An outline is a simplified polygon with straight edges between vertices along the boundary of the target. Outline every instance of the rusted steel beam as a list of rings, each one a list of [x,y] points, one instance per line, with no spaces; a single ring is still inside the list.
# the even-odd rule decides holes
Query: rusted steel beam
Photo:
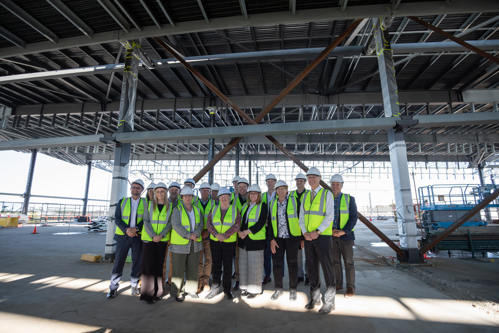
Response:
[[[494,200],[499,196],[499,189],[496,189],[495,191],[485,198],[478,204],[450,226],[436,238],[429,243],[422,247],[420,251],[421,255],[422,255],[442,241],[462,225],[476,214],[482,209]]]
[[[449,39],[465,47],[481,56],[486,58],[491,61],[499,65],[499,58],[495,57],[488,53],[472,45],[453,35],[446,32],[441,29],[430,24],[424,21],[417,17],[409,16],[408,18],[421,25],[427,28],[432,30],[448,39]]]

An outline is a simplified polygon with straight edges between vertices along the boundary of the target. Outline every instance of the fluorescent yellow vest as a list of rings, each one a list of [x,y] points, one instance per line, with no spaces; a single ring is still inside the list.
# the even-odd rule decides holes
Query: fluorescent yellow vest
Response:
[[[293,196],[289,196],[287,200],[287,209],[286,209],[288,217],[288,221],[290,232],[292,236],[301,236],[301,230],[299,224],[299,219],[296,213],[297,212],[296,205],[296,200]],[[278,225],[277,216],[277,206],[278,198],[271,201],[271,221],[274,233],[274,237],[277,237],[278,233],[277,223]]]
[[[224,222],[221,221],[221,209],[219,204],[215,206],[212,211],[212,221],[213,225],[217,232],[222,234],[229,230],[235,223],[237,215],[237,209],[235,204],[231,204],[228,209],[226,214],[224,218]],[[237,233],[232,234],[234,235],[223,241],[229,243],[237,241]],[[219,241],[217,238],[210,234],[210,238],[214,241]]]
[[[261,211],[261,207],[262,203],[259,204],[254,206],[253,207],[248,213],[248,229],[255,225],[258,221],[260,217]],[[251,233],[248,235],[250,239],[255,240],[265,240],[266,238],[266,228],[264,224],[264,227],[259,231],[255,234]],[[249,202],[246,202],[243,207],[241,215],[244,216],[244,215],[246,211],[249,207]]]
[[[181,223],[184,228],[188,231],[192,233],[195,231],[190,230],[190,221],[185,207],[183,202],[177,206],[179,210],[181,217]],[[175,245],[186,245],[189,243],[189,239],[183,238],[172,228],[171,237],[171,243]],[[199,209],[197,207],[193,206],[194,213],[195,217],[195,228],[197,228],[202,221]],[[201,236],[197,237],[197,242],[201,242],[202,240]]]
[[[158,207],[154,208],[153,202],[149,202],[149,206],[148,208],[149,214],[151,221],[151,225],[156,234],[159,235],[163,231],[166,226],[169,219],[169,214],[164,206],[160,213]],[[154,240],[149,236],[146,230],[143,230],[141,237],[141,241],[148,241],[150,242]],[[162,238],[161,242],[166,242],[170,240],[171,231],[170,233],[169,231],[165,238]],[[171,208],[168,209],[171,211]]]
[[[266,191],[262,197],[262,202],[268,204],[269,206],[270,202],[269,203],[270,194],[267,192]]]
[[[121,211],[122,219],[128,226],[131,213],[131,197],[127,197],[122,200],[121,207]],[[137,209],[136,220],[136,224],[138,224],[143,221],[144,206],[145,208],[146,206],[146,202],[145,198],[140,198],[140,201]],[[123,231],[118,227],[116,227],[116,229],[115,233],[118,235],[124,235]]]
[[[307,232],[312,232],[316,230],[320,226],[326,215],[326,194],[328,190],[321,188],[311,203],[311,196],[312,192],[305,193],[303,196],[304,211],[305,225]],[[331,223],[328,228],[323,231],[320,235],[332,235],[332,227],[333,223]]]
[[[347,223],[349,219],[350,196],[349,194],[344,194],[343,192],[343,194],[340,201],[340,229],[343,229]],[[351,230],[354,231],[354,229]]]
[[[209,199],[208,203],[206,206],[206,208],[203,208],[203,206],[200,198],[197,202],[197,208],[199,209],[204,222],[204,230],[208,229],[207,228],[207,220],[210,212],[212,208],[215,204],[215,201],[211,199]]]

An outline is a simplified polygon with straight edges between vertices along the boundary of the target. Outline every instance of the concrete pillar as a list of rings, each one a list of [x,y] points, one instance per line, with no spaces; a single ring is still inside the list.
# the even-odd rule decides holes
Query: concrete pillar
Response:
[[[82,215],[87,215],[88,198],[89,190],[90,179],[91,173],[91,169],[92,163],[93,162],[89,161],[87,163],[87,172],[85,190],[83,202],[83,208]]]
[[[215,154],[215,139],[210,137],[209,142],[209,161],[210,161],[214,158]],[[215,126],[215,108],[210,108],[210,126],[214,128]],[[209,172],[208,178],[208,182],[210,185],[213,184],[214,180],[214,166]]]
[[[32,151],[30,163],[27,180],[25,193],[24,194],[24,201],[22,211],[23,214],[27,214],[28,210],[31,193],[31,190],[34,172],[37,154],[37,149],[32,149]]]
[[[388,137],[396,206],[397,217],[400,241],[400,246],[405,252],[405,256],[398,259],[405,262],[415,263],[419,263],[419,255],[417,237],[417,230],[413,207],[410,179],[407,157],[407,151],[404,137],[403,130],[401,128],[387,130]],[[382,90],[385,117],[396,117],[400,116],[398,97],[398,90],[396,80],[393,58],[393,54],[389,40],[390,40],[387,30],[382,25],[383,18],[373,19],[375,28],[374,31],[376,43],[376,49],[380,75]]]
[[[240,147],[238,143],[235,148],[236,149],[235,160],[235,175],[238,176],[239,176],[239,169],[240,151]]]
[[[114,260],[115,254],[115,243],[114,238],[116,226],[114,220],[115,213],[119,200],[126,196],[129,185],[128,180],[131,145],[130,143],[121,143],[117,142],[115,148],[113,174],[110,200],[108,225],[107,230],[105,250],[105,260]],[[120,103],[118,133],[133,132],[133,124],[135,112],[137,83],[139,63],[138,58],[133,54],[139,52],[140,46],[135,40],[124,44],[126,48],[125,67],[123,76],[122,89]]]

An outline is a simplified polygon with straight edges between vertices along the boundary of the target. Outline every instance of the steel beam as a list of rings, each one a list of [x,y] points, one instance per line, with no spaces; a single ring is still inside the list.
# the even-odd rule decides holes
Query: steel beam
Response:
[[[210,139],[209,137],[209,161],[210,161],[214,158],[215,154],[215,138],[211,137]],[[215,112],[216,114],[215,108],[210,108],[209,117],[210,115],[210,126],[211,128],[215,128]],[[212,168],[209,173],[209,184],[212,185],[214,181],[214,168]]]
[[[26,43],[21,39],[6,29],[0,26],[0,36],[4,38],[13,44],[22,49],[25,47]]]
[[[87,215],[88,198],[89,192],[90,179],[91,173],[92,163],[93,162],[89,161],[85,164],[87,164],[87,171],[85,189],[83,201],[82,215],[85,216]]]
[[[85,35],[89,38],[92,38],[93,34],[93,30],[87,25],[83,21],[60,0],[45,0],[52,6],[72,24]]]
[[[238,143],[235,148],[235,175],[238,176],[239,176],[239,170],[240,152],[240,146]]]
[[[23,194],[24,200],[22,210],[22,214],[26,214],[28,213],[29,203],[31,195],[31,191],[34,173],[36,161],[37,153],[37,149],[32,149],[31,152],[31,157],[27,180],[25,193]]]

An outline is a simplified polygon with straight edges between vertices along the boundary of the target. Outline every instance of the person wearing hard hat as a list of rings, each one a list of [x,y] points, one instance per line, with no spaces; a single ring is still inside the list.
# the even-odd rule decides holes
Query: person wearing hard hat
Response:
[[[132,182],[130,187],[131,197],[127,197],[123,198],[117,203],[116,208],[114,221],[116,225],[115,237],[116,243],[115,256],[115,260],[112,272],[110,288],[107,298],[111,299],[117,296],[117,292],[122,275],[125,262],[130,248],[132,249],[131,293],[133,295],[139,295],[140,291],[138,285],[140,279],[142,250],[142,243],[140,239],[140,234],[143,224],[143,215],[147,205],[146,199],[140,197],[145,188],[144,182],[139,179]]]
[[[231,291],[231,282],[232,262],[236,248],[237,232],[240,228],[241,218],[240,213],[237,209],[236,205],[230,203],[230,196],[231,192],[226,188],[222,187],[219,192],[219,204],[215,205],[210,215],[208,216],[207,227],[210,234],[210,245],[213,263],[212,270],[212,287],[210,292],[205,298],[212,299],[223,291],[228,299],[232,300],[234,296]],[[223,266],[223,285],[222,282],[222,264]]]
[[[262,284],[266,284],[271,281],[272,267],[272,253],[270,247],[270,243],[271,239],[267,237],[267,247],[264,253],[264,271],[265,275]],[[275,186],[277,179],[274,174],[267,174],[266,177],[266,184],[268,189],[269,190],[262,195],[262,201],[268,205],[276,197]]]
[[[358,217],[356,202],[354,197],[348,194],[342,193],[344,181],[341,175],[335,173],[330,180],[331,187],[334,199],[334,207],[335,211],[333,225],[333,266],[335,274],[336,284],[336,291],[342,290],[343,286],[343,276],[341,259],[342,257],[345,264],[346,287],[345,298],[352,298],[355,294],[355,272],[353,256],[353,249],[355,237],[354,230]]]
[[[146,201],[148,202],[152,202],[154,198],[154,189],[156,184],[153,182],[152,181],[148,187],[147,186]]]
[[[238,182],[237,186],[238,190],[238,193],[232,201],[231,199],[231,204],[234,204],[239,212],[241,212],[244,204],[247,202],[248,192],[249,183],[247,179],[242,177],[238,177]],[[232,277],[236,279],[236,280],[233,286],[233,290],[235,291],[239,290],[240,281],[239,280],[239,247],[236,246],[235,256],[234,261],[234,273]]]
[[[322,267],[325,281],[327,289],[324,295],[324,303],[318,312],[325,315],[335,309],[335,295],[336,291],[332,255],[333,248],[332,233],[332,229],[334,217],[334,199],[331,191],[325,189],[320,185],[321,177],[320,171],[317,168],[313,167],[306,172],[307,180],[311,188],[310,192],[304,194],[301,204],[299,219],[299,224],[305,239],[305,247],[306,263],[310,280],[310,287],[311,299],[304,308],[311,309],[321,304],[321,300],[319,267]]]
[[[290,295],[289,297],[290,301],[296,301],[297,297],[298,273],[298,250],[303,244],[302,235],[298,219],[298,215],[297,202],[294,196],[288,196],[288,184],[280,179],[276,184],[277,197],[271,201],[269,209],[269,227],[268,232],[271,238],[271,250],[273,254],[272,258],[274,274],[275,287],[275,291],[270,300],[277,300],[283,293],[284,255],[286,257],[289,274]]]
[[[218,203],[218,194],[220,190],[220,185],[217,183],[213,183],[211,186],[211,199],[215,201],[215,203]]]
[[[179,203],[180,184],[176,182],[172,182],[169,187],[168,190],[169,195],[168,199],[169,205],[169,218],[171,217],[173,210]],[[165,256],[165,261],[163,267],[163,280],[166,287],[166,283],[171,286],[172,276],[172,258],[171,253],[168,255],[171,243],[168,240]],[[166,279],[166,259],[167,255],[169,258],[169,272],[168,279]]]
[[[195,187],[195,183],[197,183],[193,180],[195,179],[189,178],[184,182],[184,186],[188,186],[189,187],[194,191]],[[194,195],[192,202],[193,205],[197,205],[199,198],[198,196]]]
[[[294,191],[290,192],[290,196],[292,196],[295,198],[297,205],[297,216],[299,216],[301,203],[301,200],[304,194],[309,191],[305,187],[307,180],[306,176],[302,173],[299,173],[295,178],[296,185],[297,189]],[[298,282],[304,282],[305,285],[310,285],[307,269],[306,271],[306,264],[304,268],[303,261],[303,246],[301,246],[298,251]]]
[[[234,192],[231,193],[231,202],[238,194],[238,183],[240,178],[239,176],[235,176],[233,179],[232,183],[233,183]]]
[[[192,204],[194,193],[191,187],[186,186],[180,191],[181,201],[173,210],[171,218],[172,227],[171,240],[172,270],[172,282],[170,295],[174,296],[177,301],[182,302],[187,293],[193,298],[200,298],[197,294],[199,255],[202,248],[202,241],[201,234],[204,227],[203,219],[200,210]]]
[[[249,199],[243,206],[241,213],[242,217],[240,230],[238,233],[239,237],[238,241],[239,255],[239,277],[241,292],[241,296],[248,296],[248,298],[253,298],[262,293],[262,283],[263,263],[264,261],[263,254],[266,247],[266,233],[267,205],[261,201],[261,190],[259,186],[255,184],[249,187]]]
[[[202,238],[203,248],[200,252],[198,278],[199,276],[198,287],[198,293],[203,291],[208,292],[211,290],[209,283],[209,278],[211,274],[212,266],[212,257],[210,247],[209,233],[206,226],[207,220],[212,208],[215,206],[215,201],[210,198],[211,186],[205,182],[200,187],[200,192],[201,196],[197,203],[197,207],[200,211],[203,218],[203,222],[204,228],[202,232]]]
[[[144,225],[141,239],[143,243],[142,260],[142,275],[141,294],[140,299],[145,301],[149,305],[162,298],[163,290],[163,280],[162,271],[165,260],[165,256],[168,246],[167,244],[170,239],[171,225],[169,217],[170,205],[167,198],[167,188],[166,184],[159,182],[154,189],[154,196],[152,201],[148,202],[148,208],[144,212]]]

